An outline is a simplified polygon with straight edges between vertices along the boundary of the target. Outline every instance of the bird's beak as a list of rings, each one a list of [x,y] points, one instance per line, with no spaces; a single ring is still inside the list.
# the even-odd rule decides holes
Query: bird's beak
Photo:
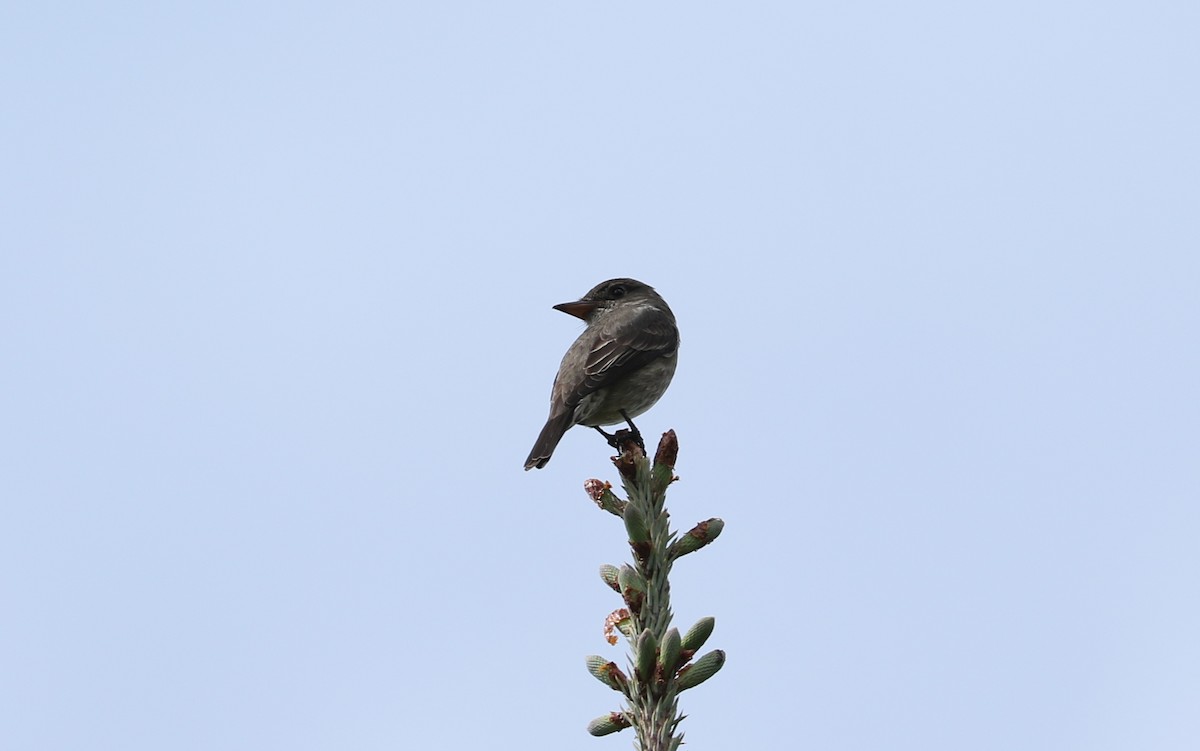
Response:
[[[580,301],[564,303],[553,306],[553,308],[586,321],[590,315],[598,306],[598,302],[580,300]]]

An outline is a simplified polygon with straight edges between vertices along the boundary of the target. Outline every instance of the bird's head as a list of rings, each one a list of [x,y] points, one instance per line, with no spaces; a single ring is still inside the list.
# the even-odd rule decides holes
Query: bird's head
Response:
[[[554,305],[554,309],[564,312],[588,322],[597,314],[605,312],[619,305],[635,302],[662,302],[662,300],[652,287],[636,280],[627,278],[617,278],[603,282],[593,288],[577,301]]]

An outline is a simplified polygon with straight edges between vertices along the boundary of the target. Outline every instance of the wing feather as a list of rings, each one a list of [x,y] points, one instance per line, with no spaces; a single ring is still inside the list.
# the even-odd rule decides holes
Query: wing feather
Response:
[[[585,362],[583,379],[573,389],[569,403],[573,406],[585,396],[620,380],[625,376],[657,358],[672,354],[678,348],[678,331],[669,314],[648,305],[631,318],[627,318],[618,324],[602,327],[590,345]]]

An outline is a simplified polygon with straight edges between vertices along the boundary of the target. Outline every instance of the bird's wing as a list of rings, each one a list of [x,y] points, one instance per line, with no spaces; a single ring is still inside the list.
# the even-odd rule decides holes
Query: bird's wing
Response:
[[[659,357],[672,355],[678,346],[678,333],[675,325],[669,316],[654,308],[645,308],[640,314],[618,326],[602,327],[589,344],[582,381],[574,385],[567,403],[576,404],[585,396],[620,380],[630,373]]]

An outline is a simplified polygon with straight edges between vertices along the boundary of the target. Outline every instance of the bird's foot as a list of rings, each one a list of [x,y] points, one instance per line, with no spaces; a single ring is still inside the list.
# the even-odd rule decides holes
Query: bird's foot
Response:
[[[598,426],[593,426],[593,429],[603,436],[607,443],[612,447],[619,450],[620,446],[618,435],[626,431],[621,430],[614,434],[608,433]]]
[[[645,447],[641,433],[623,409],[620,413],[629,426],[628,430],[623,428],[610,435],[598,426],[593,426],[595,430],[601,434],[609,445],[619,451],[623,451],[625,445],[631,442],[639,447],[644,455]]]
[[[640,431],[626,412],[621,410],[621,414],[629,426],[629,431],[617,430],[618,437],[623,433],[628,433],[628,438],[625,440],[633,440],[645,454],[645,445]]]

